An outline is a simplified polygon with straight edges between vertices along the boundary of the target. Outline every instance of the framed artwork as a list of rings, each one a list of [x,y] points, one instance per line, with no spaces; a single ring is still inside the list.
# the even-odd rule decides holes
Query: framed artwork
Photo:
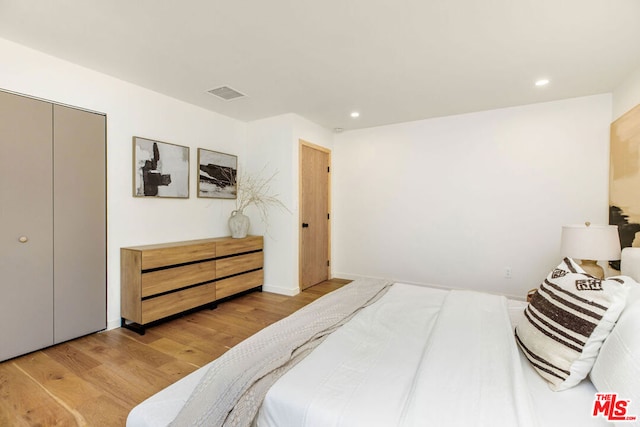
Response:
[[[610,170],[609,193],[609,224],[618,226],[621,247],[640,247],[640,180],[640,104],[623,115],[611,124],[610,131]],[[609,266],[620,271],[620,261],[611,261]]]
[[[237,185],[236,181],[237,173],[237,156],[199,148],[198,151],[198,197],[209,198],[237,199]]]
[[[152,197],[189,198],[189,147],[182,146],[174,144],[133,136],[133,196],[138,197]]]

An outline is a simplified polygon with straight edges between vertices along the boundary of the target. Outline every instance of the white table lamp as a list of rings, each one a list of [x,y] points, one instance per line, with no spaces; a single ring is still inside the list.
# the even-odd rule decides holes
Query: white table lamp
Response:
[[[581,267],[589,274],[600,279],[604,279],[604,270],[597,263],[597,261],[604,261],[619,260],[621,256],[621,249],[617,225],[594,225],[587,222],[583,225],[567,225],[562,227],[561,248],[561,252],[562,256],[581,260]]]

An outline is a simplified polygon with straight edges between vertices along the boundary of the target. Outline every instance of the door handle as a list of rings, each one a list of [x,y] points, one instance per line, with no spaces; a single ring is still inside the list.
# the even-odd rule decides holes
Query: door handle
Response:
[[[309,226],[309,224],[307,223],[302,223],[302,228],[308,228]]]

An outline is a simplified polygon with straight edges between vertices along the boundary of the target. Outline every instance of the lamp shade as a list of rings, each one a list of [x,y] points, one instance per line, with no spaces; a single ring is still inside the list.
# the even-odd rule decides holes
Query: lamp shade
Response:
[[[583,260],[592,260],[601,261],[619,260],[621,255],[621,249],[617,226],[613,225],[594,225],[587,223],[582,225],[567,225],[562,227],[561,248],[561,252],[562,256]]]

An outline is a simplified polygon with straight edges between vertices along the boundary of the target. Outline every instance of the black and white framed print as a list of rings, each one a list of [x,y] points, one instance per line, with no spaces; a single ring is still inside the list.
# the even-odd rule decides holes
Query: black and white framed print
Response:
[[[237,185],[236,181],[237,171],[237,156],[199,148],[198,151],[198,162],[199,166],[198,173],[198,197],[207,198],[212,198],[235,199],[237,196]]]
[[[138,137],[133,137],[133,178],[134,184],[133,195],[137,197],[189,198],[189,147]]]

